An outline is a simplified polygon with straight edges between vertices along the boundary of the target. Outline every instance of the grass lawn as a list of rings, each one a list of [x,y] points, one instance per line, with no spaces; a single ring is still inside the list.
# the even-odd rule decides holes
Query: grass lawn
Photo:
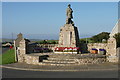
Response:
[[[92,41],[91,38],[83,38],[79,40],[83,42],[84,42],[85,44],[87,39],[87,43],[93,43],[93,39]]]
[[[14,49],[9,49],[9,50],[2,54],[0,54],[0,64],[8,64],[16,62],[15,61],[15,53]]]

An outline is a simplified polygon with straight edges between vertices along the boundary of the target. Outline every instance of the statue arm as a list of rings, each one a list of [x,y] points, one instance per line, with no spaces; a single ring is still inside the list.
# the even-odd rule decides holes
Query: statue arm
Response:
[[[66,11],[66,16],[68,16],[68,8]]]

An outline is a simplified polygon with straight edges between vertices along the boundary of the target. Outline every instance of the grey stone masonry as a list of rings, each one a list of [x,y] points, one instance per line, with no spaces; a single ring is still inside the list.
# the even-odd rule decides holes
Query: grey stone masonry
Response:
[[[17,50],[19,46],[19,42],[23,39],[23,37],[22,33],[20,33],[17,35],[17,39],[14,40],[14,44],[15,54],[15,61],[17,61],[17,54],[18,50]]]
[[[115,38],[109,38],[107,42],[108,43],[89,43],[87,46],[89,52],[92,48],[95,48],[99,50],[100,49],[105,49],[106,51],[107,60],[110,62],[118,62],[119,55],[118,57],[119,50],[117,50],[117,46],[115,45],[117,45],[116,40]],[[99,51],[98,50],[98,52],[99,52]]]
[[[19,43],[19,48],[18,46],[17,52],[18,62],[24,62],[25,60],[25,56],[28,52],[28,43],[29,41],[28,40],[23,38]]]
[[[23,37],[22,33],[20,33],[17,35],[17,39],[15,39],[14,44],[15,47],[18,47],[19,46],[19,42],[23,39]]]
[[[79,46],[79,37],[77,27],[76,27],[71,24],[65,24],[62,28],[61,26],[59,37],[59,45],[57,46],[62,47],[75,47]]]
[[[117,54],[116,50],[117,52],[116,48],[117,50],[117,46],[116,39],[114,38],[110,38],[109,37],[107,46],[108,48],[108,55],[112,56],[116,56]]]
[[[25,54],[20,56],[19,54],[21,60],[18,62],[23,62],[28,64],[41,65],[51,65],[60,66],[75,65],[79,65],[94,64],[98,64],[107,62],[106,57],[105,59],[105,55],[103,55],[95,54],[97,55],[93,54],[59,54],[49,53],[45,54],[47,53],[44,53],[40,54],[42,53],[39,53],[35,54]],[[49,56],[44,56],[47,55]],[[40,61],[41,60],[43,61]]]
[[[110,56],[106,58],[108,59],[107,60],[110,62],[118,62],[119,58],[117,51],[117,45],[116,47],[117,43],[116,45],[116,39],[111,37],[110,39],[109,37],[108,43],[107,47],[108,45],[108,54],[106,54]]]

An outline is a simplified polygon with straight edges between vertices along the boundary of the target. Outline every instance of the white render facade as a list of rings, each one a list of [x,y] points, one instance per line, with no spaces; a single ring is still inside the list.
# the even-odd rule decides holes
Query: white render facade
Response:
[[[120,18],[114,27],[110,34],[110,37],[113,37],[115,34],[120,33]]]

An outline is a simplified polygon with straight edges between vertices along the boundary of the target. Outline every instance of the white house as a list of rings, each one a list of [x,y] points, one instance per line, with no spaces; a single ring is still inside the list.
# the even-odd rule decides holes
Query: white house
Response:
[[[120,19],[119,19],[113,29],[111,33],[110,32],[110,37],[113,37],[116,33],[120,33]]]

